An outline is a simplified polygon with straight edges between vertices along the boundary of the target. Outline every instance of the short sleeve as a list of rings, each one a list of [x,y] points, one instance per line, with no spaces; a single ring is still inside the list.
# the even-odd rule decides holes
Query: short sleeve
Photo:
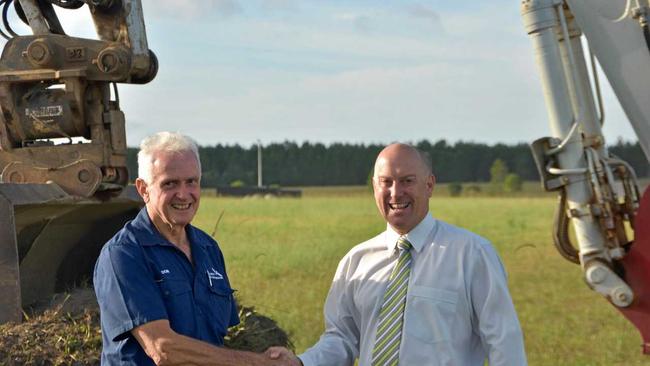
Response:
[[[165,306],[154,278],[149,269],[142,249],[135,244],[125,244],[121,245],[105,245],[96,263],[93,281],[100,310],[102,328],[109,339],[117,341],[126,337],[131,330],[139,326],[155,320],[168,318]]]
[[[240,322],[239,313],[237,304],[236,300],[232,294],[232,300],[233,306],[231,307],[231,311],[229,323],[229,327],[237,326]]]

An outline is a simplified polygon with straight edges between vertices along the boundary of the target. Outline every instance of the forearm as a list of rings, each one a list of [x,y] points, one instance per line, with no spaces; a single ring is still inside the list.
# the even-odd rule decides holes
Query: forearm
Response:
[[[267,365],[272,364],[264,355],[251,352],[233,350],[215,346],[181,335],[177,335],[174,339],[164,345],[161,353],[165,355],[165,362],[156,363],[160,365],[193,365],[220,366]]]
[[[248,352],[232,350],[219,347],[177,333],[170,329],[168,320],[158,320],[133,329],[132,333],[149,357],[153,360],[156,365],[197,365],[220,366],[253,366],[262,365],[267,366],[280,365],[278,361],[269,360],[265,355]]]
[[[325,333],[317,343],[302,354],[298,356],[305,366],[318,365],[336,365],[338,366],[353,365],[358,352],[349,343],[345,338],[338,334]]]

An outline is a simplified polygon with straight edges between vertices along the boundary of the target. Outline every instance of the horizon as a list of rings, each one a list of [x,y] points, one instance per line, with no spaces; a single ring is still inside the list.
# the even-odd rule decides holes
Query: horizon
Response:
[[[273,145],[280,145],[288,143],[300,146],[307,143],[312,145],[321,144],[327,147],[338,144],[345,145],[358,145],[369,146],[373,145],[386,146],[392,143],[399,142],[414,146],[425,140],[429,142],[432,146],[442,141],[446,142],[447,146],[454,147],[458,144],[466,144],[485,145],[489,147],[494,147],[498,145],[506,146],[510,147],[520,145],[530,145],[532,141],[528,142],[524,141],[506,143],[504,142],[493,142],[495,143],[467,140],[459,140],[451,142],[444,139],[434,140],[421,139],[416,142],[410,141],[371,142],[339,141],[328,142],[310,141],[293,141],[289,140],[281,141],[270,141],[266,143],[262,143],[262,147]],[[210,145],[202,144],[197,141],[197,145],[201,148],[221,146],[224,147],[240,147],[248,149],[258,146],[256,142],[245,145],[238,143],[228,143],[218,142]],[[621,144],[639,144],[638,140],[633,141],[621,138],[617,138],[615,142],[608,142],[606,146],[617,146]],[[126,144],[128,148],[139,149],[139,146],[134,146]],[[189,137],[194,138],[188,135]]]

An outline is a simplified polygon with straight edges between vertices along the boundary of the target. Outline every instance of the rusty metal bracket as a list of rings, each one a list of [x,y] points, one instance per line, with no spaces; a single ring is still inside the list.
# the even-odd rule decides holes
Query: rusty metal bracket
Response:
[[[19,264],[16,235],[13,207],[12,203],[4,197],[0,196],[0,238],[3,238],[0,242],[0,281],[0,324],[8,322],[20,322],[22,318]]]

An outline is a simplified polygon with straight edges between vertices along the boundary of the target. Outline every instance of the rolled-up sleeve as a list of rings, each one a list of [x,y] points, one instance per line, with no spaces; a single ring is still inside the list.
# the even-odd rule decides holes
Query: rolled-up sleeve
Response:
[[[150,272],[141,250],[133,245],[106,245],[102,250],[95,267],[93,282],[100,309],[102,325],[107,336],[115,341],[125,338],[132,329],[149,322],[161,319],[167,319],[167,313],[158,288],[153,276]]]
[[[305,366],[340,366],[353,365],[354,361],[358,356],[359,344],[359,330],[355,318],[355,308],[353,302],[352,286],[348,283],[347,276],[349,268],[349,261],[345,257],[339,264],[326,300],[324,309],[325,331],[317,343],[299,356]]]
[[[508,289],[505,270],[497,254],[489,243],[485,241],[484,245],[476,246],[474,255],[470,256],[473,262],[470,271],[470,288],[471,300],[478,331],[483,345],[488,352],[489,366],[521,366],[527,364],[521,327]]]

